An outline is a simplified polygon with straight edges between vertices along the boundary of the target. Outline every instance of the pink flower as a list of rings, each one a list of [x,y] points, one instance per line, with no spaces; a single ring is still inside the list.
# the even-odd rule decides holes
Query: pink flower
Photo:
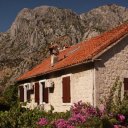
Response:
[[[119,126],[118,125],[114,125],[114,128],[119,128]]]
[[[86,121],[86,117],[79,113],[80,114],[77,114],[71,117],[71,119],[70,117],[68,121],[72,124],[77,124],[84,123]]]
[[[125,116],[121,114],[118,114],[118,120],[122,122],[125,120]]]
[[[71,126],[69,122],[63,119],[59,119],[55,121],[54,124],[56,128],[76,128],[73,126]]]
[[[46,118],[40,118],[38,122],[37,121],[37,125],[44,126],[48,124],[48,122]]]

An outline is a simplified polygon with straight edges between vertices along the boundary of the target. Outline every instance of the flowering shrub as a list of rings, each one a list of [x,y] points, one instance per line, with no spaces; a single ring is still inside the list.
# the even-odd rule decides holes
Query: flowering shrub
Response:
[[[86,119],[86,117],[79,113],[77,114],[70,118],[69,119],[68,121],[71,123],[69,124],[76,125],[85,123]]]
[[[80,102],[74,104],[71,108],[70,112],[64,113],[51,113],[42,111],[35,109],[36,110],[31,110],[20,108],[15,108],[5,112],[0,112],[0,127],[3,128],[12,128],[16,127],[21,128],[25,127],[37,128],[93,128],[91,127],[96,128],[121,128],[121,124],[125,128],[128,126],[128,115],[127,111],[124,111],[125,110],[125,106],[127,107],[127,105],[123,105],[123,112],[122,113],[120,108],[118,113],[107,113],[104,108],[105,108],[102,104],[99,108],[99,109],[92,106],[81,101],[78,101]]]
[[[122,114],[117,114],[117,115],[113,113],[107,113],[104,105],[102,104],[98,107],[100,108],[95,108],[89,104],[81,101],[77,102],[79,103],[74,103],[74,104],[71,108],[70,113],[71,113],[69,118],[67,119],[58,119],[54,121],[51,121],[50,126],[54,128],[78,128],[76,127],[82,128],[86,128],[90,127],[99,128],[97,127],[104,128],[120,128],[120,125],[124,124],[126,119],[124,115]],[[43,123],[41,123],[43,127],[44,126],[48,124],[48,122],[46,119],[42,118],[41,117]],[[127,126],[127,123],[126,125],[123,126]]]
[[[70,126],[72,125],[67,121],[63,119],[59,119],[54,122],[54,127],[59,128],[76,128],[74,126]]]
[[[71,113],[69,118],[67,120],[63,119],[58,119],[54,121],[51,120],[51,124],[50,122],[49,125],[50,123],[51,127],[60,128],[72,128],[85,126],[85,125],[89,119],[90,119],[94,117],[100,117],[99,114],[100,116],[99,112],[101,112],[89,104],[87,102],[87,104],[82,102],[82,101],[77,102],[79,103],[74,103],[74,104],[71,108],[70,113]],[[45,118],[40,118],[38,122],[37,123],[38,126],[46,126],[50,121],[49,121]]]
[[[58,119],[50,124],[52,125],[52,126],[56,128],[75,128],[76,126],[78,127],[82,127],[87,125],[84,125],[88,123],[86,122],[90,122],[87,120],[91,120],[93,117],[97,117],[99,118],[101,114],[100,115],[100,111],[89,104],[87,102],[87,104],[81,101],[77,102],[79,103],[74,103],[73,107],[72,105],[70,112],[71,110],[70,114],[71,113],[70,117],[66,120],[62,119]],[[95,124],[93,120],[93,123],[95,126],[96,122]]]
[[[110,93],[110,96],[96,108],[89,104],[90,103],[85,103],[81,101],[74,103],[70,110],[71,111],[65,112],[67,113],[61,112],[62,113],[53,112],[52,110],[48,112],[38,110],[38,109],[31,110],[23,108],[22,109],[20,105],[13,107],[11,107],[10,110],[3,112],[5,111],[0,111],[0,128],[50,128],[127,128],[128,124],[128,98],[124,98],[124,100],[121,100],[120,96],[120,92],[121,88],[120,82],[116,81],[116,82]],[[115,100],[112,99],[115,97]]]
[[[7,111],[0,111],[0,128],[128,128],[128,98],[126,97],[125,96],[123,100],[121,100],[121,94],[120,96],[121,89],[121,85],[119,81],[117,80],[110,92],[110,96],[109,96],[96,108],[92,106],[88,103],[85,103],[81,101],[74,103],[70,110],[71,111],[65,112],[67,113],[61,112],[62,113],[53,112],[53,110],[49,111],[50,112],[41,111],[37,109],[31,110],[23,108],[18,104],[16,104],[12,103],[9,108],[11,108]],[[14,95],[10,96],[8,92],[6,95],[8,99],[8,102],[12,102],[15,98],[14,97],[12,101],[10,98]]]
[[[44,126],[48,124],[48,120],[45,118],[40,118],[38,122],[37,121],[37,125],[42,126]]]
[[[79,114],[83,115],[87,117],[89,116],[93,116],[97,115],[97,111],[96,108],[95,108],[89,104],[87,102],[87,104],[81,101],[77,102],[79,103],[74,103],[74,104],[71,108],[72,117],[73,116]]]
[[[101,115],[99,114],[99,110],[98,112],[97,109],[92,106],[91,105],[87,103],[87,104],[81,101],[77,102],[79,103],[74,103],[74,104],[71,108],[71,116],[68,121],[73,125],[77,126],[82,124],[86,123],[86,121],[92,117]]]

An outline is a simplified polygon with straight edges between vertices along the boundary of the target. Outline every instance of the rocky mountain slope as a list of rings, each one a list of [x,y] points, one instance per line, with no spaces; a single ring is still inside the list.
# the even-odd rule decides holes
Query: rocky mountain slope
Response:
[[[72,10],[56,8],[56,7],[43,6],[32,9],[26,9],[21,10],[12,25],[8,31],[4,33],[0,33],[0,93],[8,86],[14,83],[15,79],[20,75],[25,72],[29,70],[34,66],[42,61],[46,57],[49,55],[48,48],[50,44],[56,42],[62,47],[65,42],[71,45],[87,39],[97,35],[122,23],[128,21],[128,8],[123,7],[116,5],[106,5],[97,8],[85,13],[79,15],[72,11]]]

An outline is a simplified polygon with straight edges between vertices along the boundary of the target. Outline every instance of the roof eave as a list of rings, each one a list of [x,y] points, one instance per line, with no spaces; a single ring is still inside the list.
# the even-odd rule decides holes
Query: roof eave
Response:
[[[17,80],[15,81],[19,82],[23,81],[34,78],[44,75],[58,71],[69,68],[76,66],[83,65],[81,64],[86,64],[90,62],[91,62],[95,61],[92,59],[88,59],[88,60],[80,62],[80,63],[75,64],[64,67],[50,71],[43,73],[30,77],[24,78],[26,79]]]

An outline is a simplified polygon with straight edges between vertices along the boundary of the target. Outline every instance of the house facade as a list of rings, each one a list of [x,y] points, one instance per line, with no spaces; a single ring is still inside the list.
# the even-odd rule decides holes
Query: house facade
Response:
[[[98,36],[83,42],[77,44],[67,48],[61,51],[58,51],[57,45],[53,45],[49,48],[50,52],[50,57],[46,59],[40,64],[35,67],[30,71],[27,72],[18,78],[17,81],[19,84],[19,94],[21,102],[27,102],[25,107],[32,108],[39,107],[47,111],[51,109],[51,106],[53,106],[54,110],[60,112],[64,111],[69,110],[72,104],[81,100],[85,102],[88,102],[94,106],[97,106],[104,97],[109,95],[110,89],[113,85],[117,77],[119,77],[123,85],[121,89],[122,94],[122,98],[124,94],[128,92],[128,33],[128,24],[126,23],[113,29]]]

